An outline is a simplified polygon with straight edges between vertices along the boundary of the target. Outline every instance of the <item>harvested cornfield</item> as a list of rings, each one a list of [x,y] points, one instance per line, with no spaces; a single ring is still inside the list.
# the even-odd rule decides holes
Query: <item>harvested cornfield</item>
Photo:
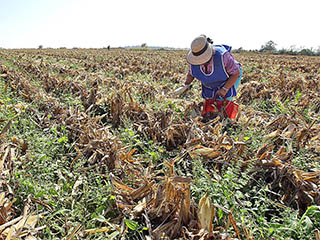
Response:
[[[58,49],[22,50],[0,50],[0,126],[1,134],[0,158],[1,192],[0,239],[319,239],[320,217],[320,57],[289,56],[249,53],[233,54],[242,65],[244,73],[236,101],[241,108],[236,120],[216,118],[205,123],[201,121],[201,85],[195,82],[190,90],[177,98],[172,93],[183,81],[188,68],[185,59],[186,51],[176,50],[76,49]]]

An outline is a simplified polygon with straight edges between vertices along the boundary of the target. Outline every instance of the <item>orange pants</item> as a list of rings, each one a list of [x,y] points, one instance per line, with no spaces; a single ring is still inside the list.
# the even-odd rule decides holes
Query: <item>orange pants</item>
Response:
[[[227,116],[232,119],[235,119],[237,115],[239,106],[235,103],[232,101],[227,100],[223,101],[221,101],[213,99],[205,99],[204,106],[203,104],[202,116],[209,112],[215,112],[220,111],[224,106],[225,111],[224,112],[225,117],[227,117]]]

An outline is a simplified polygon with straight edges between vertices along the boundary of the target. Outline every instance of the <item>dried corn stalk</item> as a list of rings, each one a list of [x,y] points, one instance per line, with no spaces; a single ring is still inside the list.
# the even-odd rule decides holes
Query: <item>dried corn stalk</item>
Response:
[[[36,228],[36,225],[40,217],[30,212],[29,208],[30,200],[28,200],[24,208],[23,215],[19,217],[15,216],[15,212],[13,208],[13,203],[10,196],[14,195],[12,190],[8,183],[8,178],[9,174],[13,174],[13,160],[17,158],[18,151],[16,148],[17,146],[13,144],[9,144],[1,141],[0,150],[0,181],[1,185],[0,194],[0,239],[37,239],[36,236],[43,227]],[[22,152],[26,147],[23,140],[21,140]]]

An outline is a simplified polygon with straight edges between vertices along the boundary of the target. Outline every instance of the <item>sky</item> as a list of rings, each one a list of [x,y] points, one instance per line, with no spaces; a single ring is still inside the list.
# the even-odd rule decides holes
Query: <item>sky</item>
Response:
[[[71,48],[75,47],[86,48],[115,47],[136,46],[145,43],[149,46],[156,46],[182,48],[189,48],[192,40],[201,34],[208,35],[217,44],[225,44],[230,45],[234,48],[257,49],[270,40],[275,41],[277,49],[296,47],[294,48],[309,48],[318,49],[320,45],[320,19],[319,15],[320,5],[320,0],[290,0],[226,0],[222,1],[208,0],[163,0],[157,1],[147,0],[20,0],[0,0],[0,48],[38,48],[39,44],[45,48],[50,47],[54,48],[63,47]]]

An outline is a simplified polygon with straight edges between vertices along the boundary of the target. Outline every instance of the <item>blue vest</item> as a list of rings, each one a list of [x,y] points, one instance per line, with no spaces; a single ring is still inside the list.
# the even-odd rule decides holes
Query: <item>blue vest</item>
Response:
[[[229,78],[229,76],[225,69],[222,58],[223,54],[227,52],[227,51],[231,52],[231,47],[226,45],[214,45],[215,53],[212,58],[213,58],[213,68],[212,73],[208,74],[204,73],[199,65],[191,65],[191,72],[194,77],[201,81],[202,85],[202,97],[206,99],[211,99],[215,97],[216,91],[223,87],[226,82]],[[225,97],[231,97],[236,96],[236,89],[233,85],[227,93]]]

